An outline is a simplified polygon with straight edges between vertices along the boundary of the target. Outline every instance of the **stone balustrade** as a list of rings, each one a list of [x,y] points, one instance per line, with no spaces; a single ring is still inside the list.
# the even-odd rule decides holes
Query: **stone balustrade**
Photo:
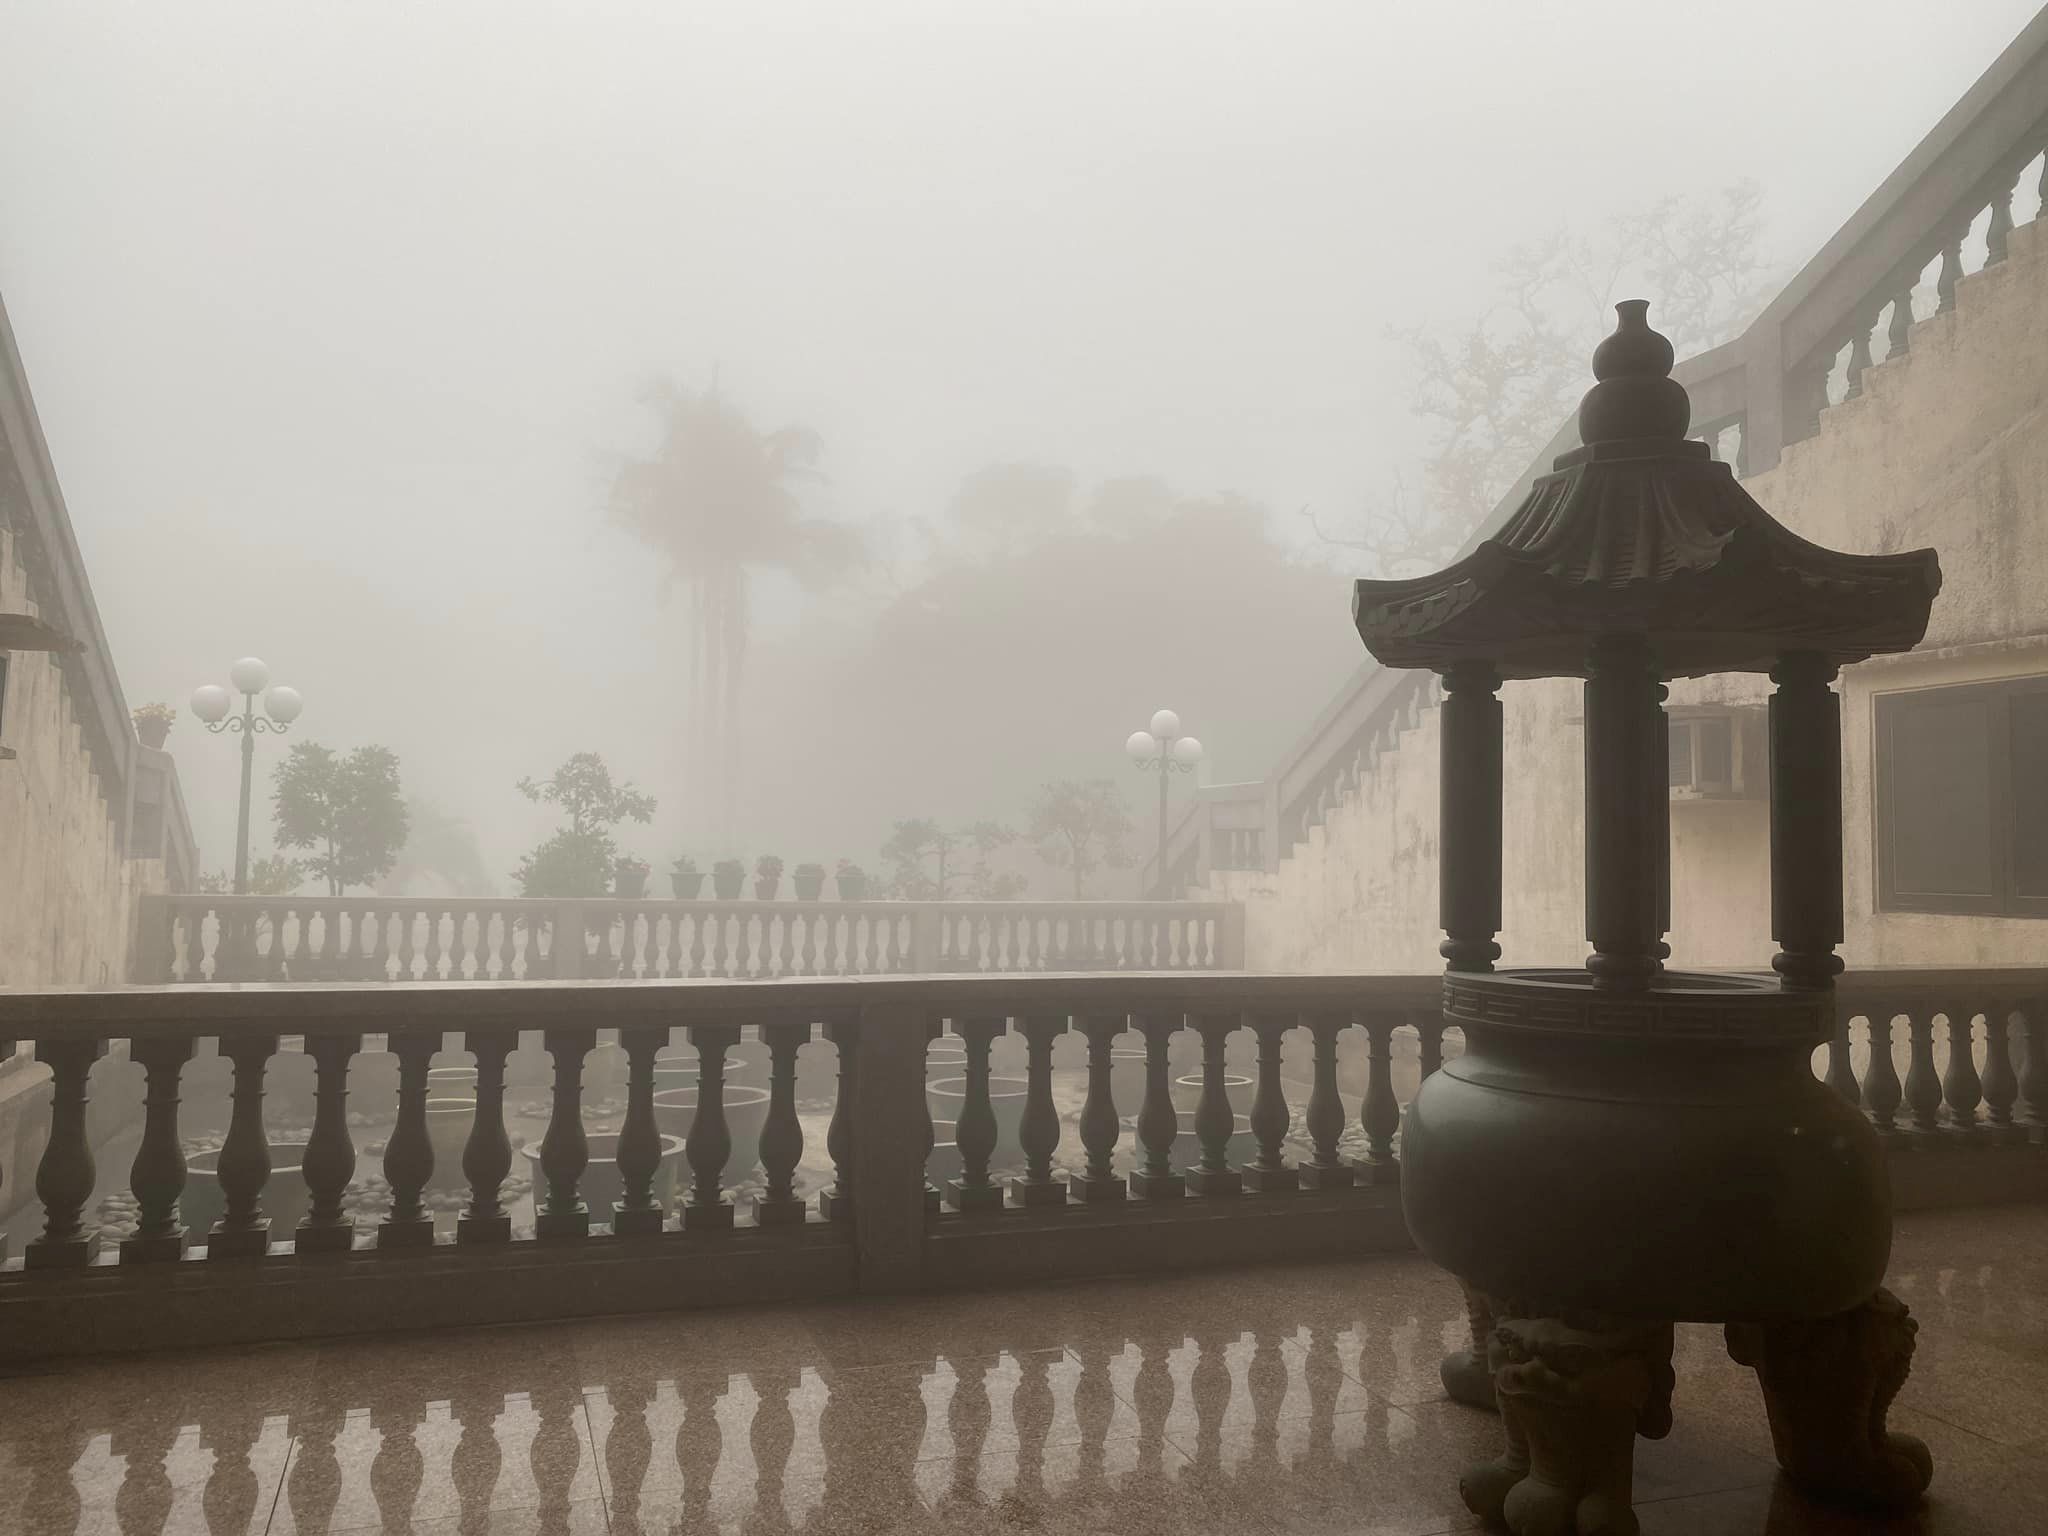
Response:
[[[186,986],[0,995],[0,1035],[29,1042],[52,1078],[47,1142],[32,1175],[37,1201],[13,1221],[19,1255],[0,1270],[0,1358],[638,1310],[730,1300],[929,1288],[1407,1247],[1398,1198],[1402,1104],[1462,1043],[1441,1024],[1439,976],[1270,976],[1141,972],[810,979]],[[1902,1206],[2048,1198],[2048,968],[1858,973],[1840,989],[1842,1028],[1814,1068],[1887,1132]],[[135,1219],[122,1241],[103,1241],[90,1201],[100,1182],[87,1125],[88,1099],[108,1071],[140,1072],[143,1109],[128,1174]],[[204,1230],[186,1230],[191,1179],[180,1111],[188,1079],[210,1064],[229,1073],[226,1135],[211,1163],[219,1213]],[[311,1127],[282,1148],[275,1138],[289,1066],[304,1070]],[[514,1121],[530,1115],[531,1214],[515,1196]],[[957,1097],[948,1144],[935,1134],[933,1074]],[[546,1070],[514,1086],[507,1068],[522,1043],[543,1050]],[[465,1125],[453,1146],[434,1116],[458,1082]],[[592,1130],[593,1096],[615,1091],[616,1131]],[[369,1122],[389,1125],[373,1165],[357,1142]],[[665,1118],[682,1093],[688,1124]],[[291,1198],[272,1191],[290,1162]]]
[[[1074,901],[975,902],[539,899],[175,895],[144,899],[134,980],[147,983],[213,981],[471,981],[784,977],[976,972],[1233,969],[1242,965],[1242,907],[1233,903]]]

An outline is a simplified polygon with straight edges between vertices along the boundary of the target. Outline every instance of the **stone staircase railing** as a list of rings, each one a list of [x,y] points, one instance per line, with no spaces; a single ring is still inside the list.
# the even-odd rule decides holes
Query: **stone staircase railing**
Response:
[[[1785,447],[1818,434],[1824,409],[1861,393],[1870,367],[1909,352],[1914,322],[1955,309],[1958,285],[1969,273],[2005,262],[2018,193],[2048,195],[2048,11],[2044,9],[1738,338],[1678,363],[1674,372],[1692,399],[1692,433],[1747,476],[1773,468]],[[1272,811],[1263,836],[1263,867],[1271,871],[1352,790],[1378,754],[1428,700],[1432,678],[1401,678],[1367,662],[1268,778]],[[1577,446],[1576,418],[1568,418],[1468,541],[1467,550],[1498,529],[1557,455]],[[1198,797],[1168,838],[1168,865],[1181,870],[1187,849],[1213,846],[1212,808]],[[1198,859],[1188,884],[1203,883],[1214,865]],[[1156,869],[1146,866],[1139,889],[1156,889]]]
[[[735,1300],[954,1287],[1406,1246],[1399,1202],[1401,1107],[1463,1042],[1440,1018],[1441,977],[1098,973],[784,980],[167,987],[0,995],[0,1034],[29,1042],[53,1081],[31,1202],[11,1222],[21,1257],[0,1269],[0,1359],[667,1308]],[[2048,1198],[2048,968],[1857,973],[1844,982],[1835,1041],[1815,1049],[1817,1074],[1864,1105],[1889,1145],[1900,1206]],[[100,1199],[88,1101],[139,1069],[144,1094],[123,1190]],[[190,1152],[196,1120],[223,1117],[225,1138]],[[116,1242],[100,1231],[108,1211],[125,1212]]]

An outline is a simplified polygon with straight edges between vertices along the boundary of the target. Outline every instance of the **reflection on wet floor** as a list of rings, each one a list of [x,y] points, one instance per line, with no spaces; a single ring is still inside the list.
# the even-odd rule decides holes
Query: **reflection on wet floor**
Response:
[[[991,1531],[1426,1533],[1473,1528],[1455,1493],[1458,1470],[1495,1450],[1496,1421],[1443,1401],[1434,1367],[1464,1324],[1456,1288],[1419,1258],[1391,1258],[984,1294],[855,1301],[80,1363],[0,1379],[0,1528],[25,1534],[339,1531],[721,1533]],[[1716,1329],[1681,1329],[1676,1431],[1664,1442],[1639,1442],[1637,1494],[1645,1532],[2028,1532],[2048,1527],[2048,1211],[1951,1212],[1903,1219],[1891,1283],[1921,1318],[1919,1359],[1892,1423],[1930,1441],[1938,1460],[1934,1500],[1915,1516],[1878,1525],[1811,1507],[1777,1480],[1754,1383],[1724,1357]]]

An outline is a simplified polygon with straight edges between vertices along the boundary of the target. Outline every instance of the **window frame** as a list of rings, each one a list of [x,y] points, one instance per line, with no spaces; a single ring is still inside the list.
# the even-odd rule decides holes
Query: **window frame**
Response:
[[[2012,761],[2011,700],[2021,695],[2048,694],[2048,672],[1978,682],[1881,691],[1873,694],[1873,830],[1877,911],[2048,919],[2048,897],[2022,896],[2014,889],[2013,846],[2017,830],[2017,803]],[[1993,890],[1985,895],[1901,893],[1892,831],[1896,824],[1892,762],[1898,724],[1917,707],[1973,700],[1988,701],[1989,804],[1991,813]]]

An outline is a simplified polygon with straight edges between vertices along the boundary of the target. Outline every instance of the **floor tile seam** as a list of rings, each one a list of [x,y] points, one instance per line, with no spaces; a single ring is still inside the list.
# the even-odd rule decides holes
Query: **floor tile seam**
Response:
[[[599,1454],[595,1426],[590,1417],[588,1393],[578,1392],[577,1411],[582,1418],[585,1437],[590,1450],[593,1469],[593,1477],[598,1489],[598,1497],[608,1532],[610,1528],[612,1494],[609,1475],[603,1456]]]
[[[290,1433],[287,1440],[286,1452],[281,1467],[269,1510],[266,1514],[259,1536],[269,1536],[276,1523],[279,1507],[283,1503],[284,1493],[294,1463],[301,1445],[301,1436]]]
[[[1896,1406],[1903,1408],[1916,1415],[1942,1424],[1945,1428],[1968,1437],[1991,1449],[2008,1452],[2027,1449],[2032,1446],[2048,1445],[2048,1441],[2037,1440],[2022,1440],[2010,1441],[1964,1426],[1916,1401],[1909,1400],[1902,1394],[1895,1402]]]

